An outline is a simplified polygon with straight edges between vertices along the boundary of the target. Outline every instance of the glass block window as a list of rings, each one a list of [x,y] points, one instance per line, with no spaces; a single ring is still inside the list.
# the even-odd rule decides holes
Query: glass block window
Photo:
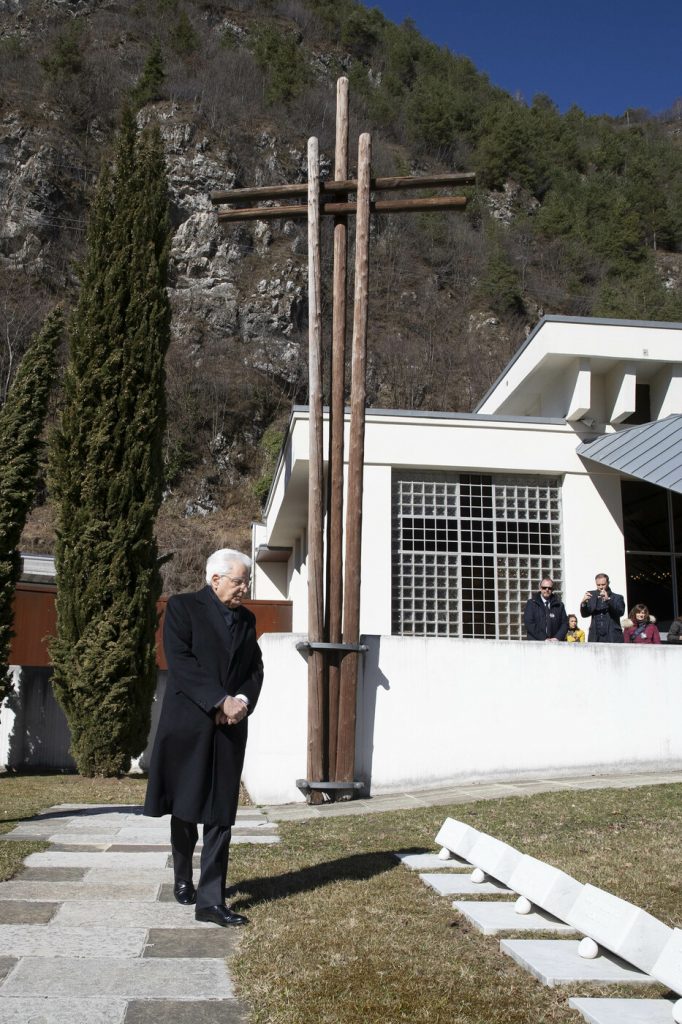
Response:
[[[392,628],[394,634],[520,639],[524,636],[523,617],[524,606],[543,574],[551,576],[560,592],[562,581],[560,484],[556,478],[410,471],[394,473],[392,493]]]

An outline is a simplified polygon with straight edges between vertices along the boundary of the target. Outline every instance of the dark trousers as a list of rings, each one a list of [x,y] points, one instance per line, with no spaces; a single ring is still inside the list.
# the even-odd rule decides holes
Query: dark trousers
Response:
[[[225,904],[225,891],[231,835],[231,826],[203,824],[203,845],[200,864],[200,875],[197,887],[197,910]],[[171,816],[171,843],[175,881],[191,881],[193,874],[193,855],[198,837],[198,830],[196,824]]]

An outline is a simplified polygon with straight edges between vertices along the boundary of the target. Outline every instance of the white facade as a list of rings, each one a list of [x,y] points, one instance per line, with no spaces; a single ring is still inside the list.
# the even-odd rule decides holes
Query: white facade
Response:
[[[580,445],[639,424],[682,414],[682,325],[552,318],[543,319],[473,414],[368,410],[366,420],[361,583],[361,633],[368,648],[359,673],[355,777],[373,794],[480,780],[680,768],[682,761],[680,650],[674,646],[518,643],[522,630],[523,606],[550,565],[568,613],[576,612],[597,571],[609,573],[613,590],[639,602],[648,581],[652,611],[662,602],[661,575],[666,573],[667,620],[678,613],[682,588],[682,490],[657,486],[643,473],[623,474],[578,451]],[[244,779],[255,801],[276,803],[302,799],[295,782],[306,775],[307,677],[305,660],[295,647],[297,636],[269,634],[262,638],[267,681],[250,732]],[[254,526],[255,597],[292,599],[294,635],[307,631],[306,533],[308,456],[308,410],[294,409],[262,523]],[[411,587],[426,598],[452,573],[455,612],[450,620],[448,592],[435,631],[425,616],[405,629],[403,593]],[[483,622],[464,624],[462,554],[467,542],[470,563],[481,550],[494,568],[467,581],[484,599]],[[419,583],[414,567],[419,540],[421,562],[442,560],[441,576]],[[682,470],[679,440],[668,450],[643,451],[644,462],[650,456]],[[550,537],[540,557],[526,538],[542,534]],[[475,511],[476,486],[489,502],[484,513]],[[419,493],[431,500],[414,513]],[[509,536],[527,537],[512,551]]]
[[[626,593],[620,474],[577,455],[578,444],[623,427],[638,411],[638,403],[645,402],[648,419],[682,412],[682,325],[554,318],[545,318],[528,339],[473,414],[368,410],[366,421],[362,556],[361,632],[385,635],[398,632],[392,619],[392,482],[396,474],[411,470],[556,478],[560,481],[563,573],[560,593],[568,611],[576,611],[597,570],[608,572],[615,592]],[[262,523],[254,526],[255,598],[287,598],[293,601],[293,629],[303,632],[307,629],[306,526],[307,513],[308,409],[295,408]],[[527,598],[539,581],[529,577]]]
[[[399,469],[452,470],[477,473],[543,475],[561,478],[564,551],[564,599],[567,606],[576,607],[599,567],[609,572],[616,591],[624,579],[624,567],[619,476],[608,471],[591,473],[575,451],[578,444],[593,433],[564,421],[465,414],[403,414],[368,410],[366,425],[362,555],[361,632],[390,635],[392,571],[391,526],[392,473]],[[305,570],[305,525],[307,513],[307,486],[284,487],[284,460],[265,525],[254,530],[255,562],[254,598],[287,598],[293,601],[293,630],[304,632],[307,627],[307,578]],[[307,479],[308,413],[301,408],[292,414],[287,443],[287,462]],[[287,562],[258,563],[259,544],[292,550]]]

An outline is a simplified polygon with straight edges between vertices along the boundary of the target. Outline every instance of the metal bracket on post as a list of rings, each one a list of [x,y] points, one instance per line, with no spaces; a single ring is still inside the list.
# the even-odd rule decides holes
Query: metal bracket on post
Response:
[[[300,641],[295,644],[297,650],[303,654],[309,650],[332,651],[338,651],[342,653],[356,652],[359,653],[366,653],[369,649],[366,644],[320,642]]]
[[[345,799],[352,799],[351,792],[360,792],[364,787],[364,783],[358,780],[346,781],[312,781],[304,779],[296,779],[296,785],[303,795],[307,797],[311,791],[317,790],[322,791],[349,791],[349,796]]]

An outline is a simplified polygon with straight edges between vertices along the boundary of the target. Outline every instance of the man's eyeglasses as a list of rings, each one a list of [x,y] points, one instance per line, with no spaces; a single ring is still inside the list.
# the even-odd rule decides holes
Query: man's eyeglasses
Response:
[[[250,578],[246,579],[240,578],[236,578],[232,577],[227,574],[219,574],[223,577],[226,578],[236,587],[240,587],[243,589],[249,589],[251,582]]]
[[[549,586],[541,585],[540,589],[543,590],[547,590],[551,592],[553,591],[553,587],[551,586]]]

